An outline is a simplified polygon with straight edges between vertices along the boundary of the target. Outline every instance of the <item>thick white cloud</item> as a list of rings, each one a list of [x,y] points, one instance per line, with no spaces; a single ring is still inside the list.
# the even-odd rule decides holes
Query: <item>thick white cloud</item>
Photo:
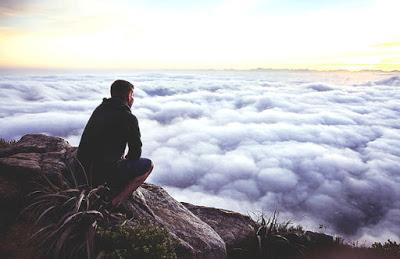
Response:
[[[236,210],[246,213],[257,211],[271,212],[278,209],[283,217],[312,227],[324,223],[330,231],[363,240],[394,238],[400,235],[399,217],[400,213],[400,107],[399,75],[387,73],[350,73],[277,72],[204,71],[194,72],[129,73],[122,75],[75,75],[71,74],[42,76],[1,75],[0,80],[0,137],[17,138],[26,133],[41,132],[67,137],[74,145],[78,144],[81,132],[92,111],[108,93],[108,87],[115,78],[123,78],[134,82],[136,87],[134,111],[140,122],[144,146],[143,154],[153,160],[156,166],[149,180],[164,186],[179,200]]]

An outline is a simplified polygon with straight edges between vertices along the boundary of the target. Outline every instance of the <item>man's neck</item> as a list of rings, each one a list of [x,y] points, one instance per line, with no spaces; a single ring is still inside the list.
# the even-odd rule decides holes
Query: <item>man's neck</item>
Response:
[[[126,100],[121,99],[123,98],[115,97],[111,97],[111,99],[116,100],[117,100],[128,107],[130,109],[131,108]]]

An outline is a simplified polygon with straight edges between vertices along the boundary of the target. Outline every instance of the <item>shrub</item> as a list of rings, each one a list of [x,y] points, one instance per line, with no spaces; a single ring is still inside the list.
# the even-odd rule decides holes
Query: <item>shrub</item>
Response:
[[[92,192],[82,191],[78,193],[71,189],[51,194],[37,194],[28,210],[31,209],[31,213],[37,217],[35,224],[42,226],[31,238],[38,247],[43,255],[53,258],[76,257],[81,257],[84,255],[88,258],[92,258],[93,252],[94,233],[99,221],[105,219],[105,212],[98,208],[94,208],[91,204],[93,202],[91,195],[99,189]]]
[[[20,214],[28,215],[40,229],[32,235],[31,240],[38,249],[42,257],[47,258],[94,258],[93,252],[95,231],[99,222],[109,221],[112,216],[110,212],[106,209],[107,203],[102,196],[109,190],[104,186],[99,186],[92,188],[88,182],[84,171],[70,168],[65,174],[61,175],[52,174],[50,175],[42,174],[41,177],[34,182],[36,186],[35,190],[28,195],[27,205]],[[77,179],[85,179],[78,182]]]
[[[17,142],[14,140],[6,140],[2,138],[0,138],[0,148],[6,148],[11,146],[15,144]]]
[[[395,241],[388,240],[384,243],[376,242],[373,244],[372,245],[370,249],[374,251],[376,253],[381,256],[392,256],[398,258],[400,257],[400,243],[396,243]]]
[[[148,223],[141,223],[134,226],[125,225],[111,228],[105,228],[99,227],[97,230],[97,235],[96,246],[103,258],[111,259],[118,258],[159,258],[174,259],[176,256],[174,249],[175,244],[170,237],[168,231],[160,227],[152,225]]]

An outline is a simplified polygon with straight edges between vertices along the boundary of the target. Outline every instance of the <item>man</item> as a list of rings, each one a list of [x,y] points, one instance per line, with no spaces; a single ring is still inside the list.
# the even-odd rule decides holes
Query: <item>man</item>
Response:
[[[88,175],[93,185],[98,185],[108,183],[113,194],[112,205],[117,206],[129,197],[129,195],[141,185],[149,175],[153,168],[153,164],[151,160],[145,158],[141,158],[141,150],[142,144],[140,131],[137,118],[131,112],[131,108],[134,101],[134,87],[130,82],[123,80],[117,80],[111,84],[111,99],[104,98],[102,103],[95,109],[86,126],[82,135],[77,154],[79,160],[82,164]],[[129,150],[124,159],[123,157],[126,146],[128,143]]]

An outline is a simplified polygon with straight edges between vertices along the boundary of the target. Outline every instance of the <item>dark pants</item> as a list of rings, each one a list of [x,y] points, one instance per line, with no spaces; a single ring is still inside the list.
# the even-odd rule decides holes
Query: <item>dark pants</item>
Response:
[[[135,178],[143,175],[151,169],[152,163],[151,159],[144,158],[140,158],[136,160],[125,159],[118,161],[116,165],[116,171],[113,175],[112,180],[110,183],[111,187],[113,193],[117,193],[123,189],[131,180]]]

